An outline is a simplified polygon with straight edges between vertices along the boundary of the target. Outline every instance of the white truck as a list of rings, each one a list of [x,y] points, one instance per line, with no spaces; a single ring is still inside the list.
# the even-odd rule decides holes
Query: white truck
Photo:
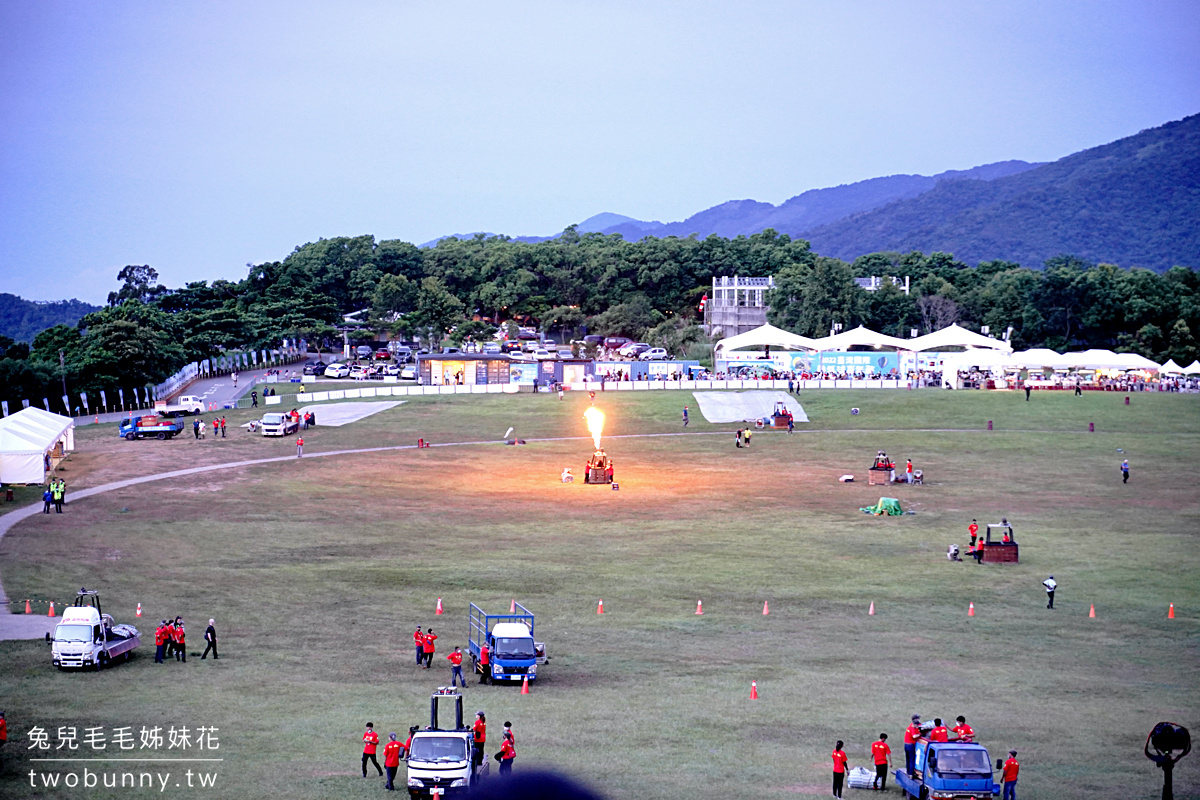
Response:
[[[285,436],[297,432],[299,428],[299,421],[289,413],[267,413],[261,419],[259,424],[262,436]]]
[[[111,616],[102,613],[98,592],[81,589],[74,605],[65,609],[52,637],[46,634],[52,646],[52,662],[58,669],[75,668],[91,668],[98,671],[118,659],[129,660],[134,649],[140,646],[140,634],[134,626],[125,624],[115,624]]]
[[[162,416],[175,417],[179,416],[196,415],[203,413],[205,409],[205,403],[201,397],[185,395],[178,397],[174,403],[159,401],[155,403],[155,412]]]
[[[435,790],[442,796],[469,792],[487,769],[486,761],[478,773],[474,770],[472,757],[473,737],[472,730],[463,723],[463,695],[454,687],[440,687],[431,697],[431,719],[429,728],[413,733],[410,749],[407,755],[407,787],[411,798],[430,798]],[[452,700],[454,704],[455,723],[453,729],[441,729],[438,723],[438,700]]]

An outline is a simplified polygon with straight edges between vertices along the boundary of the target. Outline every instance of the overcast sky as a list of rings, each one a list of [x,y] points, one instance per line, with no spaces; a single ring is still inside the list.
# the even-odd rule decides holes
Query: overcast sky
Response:
[[[601,211],[671,222],[726,200],[748,198],[777,204],[805,190],[898,173],[928,174],[1009,159],[1048,161],[1200,111],[1200,4],[1194,0],[1038,0],[1013,2],[808,0],[749,2],[245,2],[71,2],[0,0],[0,289],[32,299],[103,301],[125,264],[151,264],[167,284],[245,276],[247,263],[283,259],[295,246],[324,237],[367,234],[422,243],[441,235],[479,231],[547,236]]]

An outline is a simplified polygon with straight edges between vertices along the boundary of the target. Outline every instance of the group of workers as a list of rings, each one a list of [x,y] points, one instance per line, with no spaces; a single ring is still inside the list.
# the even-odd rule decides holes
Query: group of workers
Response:
[[[155,663],[162,663],[173,656],[178,661],[186,663],[186,638],[185,625],[181,616],[176,616],[173,621],[163,619],[155,631],[155,642],[156,648]],[[204,635],[206,646],[200,659],[205,660],[211,651],[215,660],[219,658],[217,650],[217,638],[214,619],[210,619]]]
[[[884,451],[878,450],[871,469],[874,470],[885,470],[889,472],[889,480],[894,483],[897,479],[896,472],[896,464]],[[911,484],[915,482],[916,477],[913,463],[911,459],[906,459],[905,469],[901,481]]]
[[[51,479],[42,497],[44,505],[43,513],[49,514],[51,505],[54,506],[56,513],[62,513],[62,506],[65,500],[66,485],[64,480],[58,477]]]
[[[394,782],[401,760],[407,759],[411,753],[413,735],[420,730],[420,726],[411,726],[408,730],[408,737],[402,745],[395,732],[389,733],[389,739],[384,748],[384,763],[381,768],[376,757],[380,739],[371,722],[367,722],[362,739],[363,749],[361,762],[362,776],[367,778],[367,766],[369,762],[376,768],[378,776],[386,775],[385,790],[395,791]],[[482,769],[486,750],[486,712],[479,710],[472,728],[472,766],[476,773]],[[501,776],[510,774],[516,753],[511,721],[505,721],[500,749],[494,756],[499,763],[499,772]]]
[[[968,528],[969,535],[968,556],[976,559],[977,564],[981,564],[987,544],[986,537],[979,534],[979,525],[974,518]],[[1015,538],[1012,526],[1008,523],[1007,518],[1003,517],[1000,524],[1002,534],[1000,542],[994,542],[990,544],[1011,545],[1015,544]],[[959,557],[959,547],[953,543],[948,550],[947,557],[950,561],[962,561]]]

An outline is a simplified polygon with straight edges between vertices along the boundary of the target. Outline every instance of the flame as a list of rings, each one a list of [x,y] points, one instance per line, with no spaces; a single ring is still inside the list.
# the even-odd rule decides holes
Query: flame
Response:
[[[583,416],[587,422],[587,426],[592,436],[596,450],[600,450],[600,442],[603,429],[605,416],[598,408],[591,406],[585,412]]]

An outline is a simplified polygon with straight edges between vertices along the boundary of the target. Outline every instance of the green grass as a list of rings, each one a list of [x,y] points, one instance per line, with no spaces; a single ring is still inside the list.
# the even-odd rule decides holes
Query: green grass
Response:
[[[308,453],[429,441],[485,444],[287,461],[135,487],[73,503],[62,517],[35,517],[0,539],[0,573],[10,597],[67,597],[78,585],[96,586],[120,621],[141,601],[146,629],[164,615],[184,614],[194,651],[210,615],[221,630],[223,660],[156,667],[147,646],[134,662],[97,675],[56,673],[43,643],[0,642],[0,703],[8,715],[11,741],[0,759],[0,795],[20,796],[29,769],[23,736],[31,725],[215,725],[221,729],[221,796],[312,798],[374,796],[381,784],[358,777],[359,736],[367,719],[384,733],[425,722],[430,689],[447,680],[448,670],[416,671],[409,642],[416,623],[439,630],[439,654],[464,641],[467,603],[503,609],[513,597],[534,610],[553,659],[528,697],[513,688],[468,686],[467,707],[516,725],[519,769],[538,765],[571,771],[615,797],[825,796],[832,742],[845,739],[852,766],[865,763],[870,743],[881,730],[897,740],[910,714],[968,718],[995,757],[1014,747],[1022,752],[1022,799],[1156,796],[1157,773],[1140,753],[1145,733],[1162,718],[1197,728],[1200,503],[1191,476],[1200,451],[1200,398],[1176,395],[1091,395],[936,392],[827,391],[801,397],[812,422],[791,435],[764,431],[747,451],[733,448],[732,425],[706,425],[689,393],[597,393],[621,490],[558,483],[562,466],[582,467],[588,442],[536,440],[584,436],[581,395],[423,397],[341,429],[319,428],[306,435]],[[121,442],[101,428],[78,432],[82,453],[67,462],[81,487],[172,459],[174,466],[288,454],[292,444],[239,434],[228,442]],[[1002,514],[1015,524],[1023,555],[1020,565],[949,564],[943,554],[950,541],[964,546],[969,520],[997,521]],[[888,488],[836,482],[847,471],[861,476],[880,447],[926,471],[927,486]],[[883,494],[898,497],[912,515],[877,519],[857,511]],[[1200,797],[1200,771],[1191,757],[1176,770],[1176,797]],[[1040,583],[1051,571],[1061,583],[1056,610],[1048,612]],[[531,444],[521,448],[494,444],[510,425]],[[680,432],[679,409],[686,401],[694,411],[686,436],[640,436]],[[1134,468],[1130,485],[1122,487],[1117,466],[1126,455]],[[762,699],[747,700],[754,679]],[[448,613],[432,615],[439,596]]]

